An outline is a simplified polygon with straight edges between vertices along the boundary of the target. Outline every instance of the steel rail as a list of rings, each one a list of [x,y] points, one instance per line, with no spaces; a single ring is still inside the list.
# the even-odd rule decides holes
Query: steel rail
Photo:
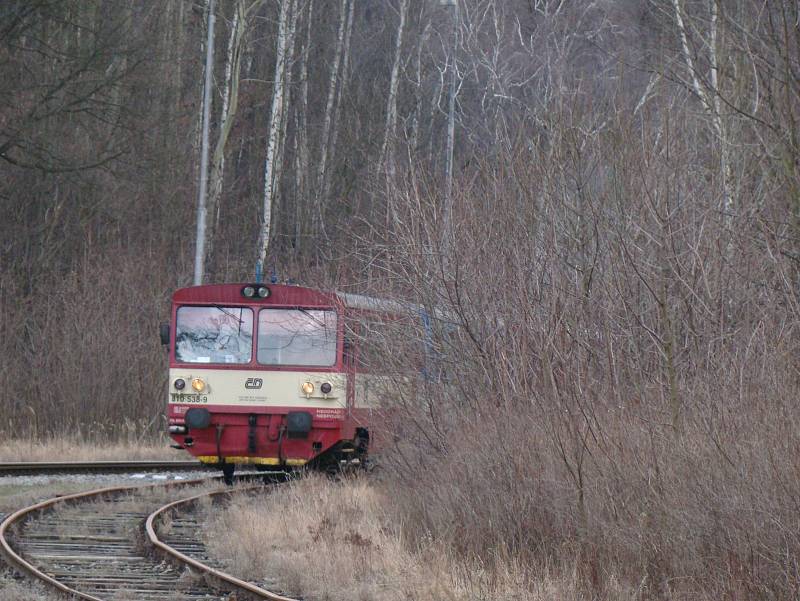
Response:
[[[13,549],[7,539],[7,533],[12,526],[26,516],[51,508],[57,504],[111,494],[118,494],[131,491],[158,487],[185,486],[208,482],[211,478],[200,479],[134,486],[114,486],[52,498],[21,509],[8,516],[0,525],[0,552],[8,563],[22,572],[29,574],[63,592],[88,601],[106,601],[100,598],[73,589],[47,574],[26,560]]]
[[[144,470],[183,470],[190,471],[209,470],[210,467],[196,461],[165,461],[143,460],[141,461],[80,461],[72,462],[68,461],[58,462],[0,462],[0,475],[40,473],[101,472],[126,472]]]
[[[295,599],[277,594],[223,572],[196,560],[182,553],[160,540],[155,530],[154,522],[163,514],[182,505],[192,504],[201,498],[228,495],[255,489],[261,486],[250,487],[231,490],[213,491],[200,494],[175,501],[163,506],[148,516],[145,525],[145,532],[150,543],[155,547],[170,557],[197,570],[264,599],[272,601],[298,601]]]

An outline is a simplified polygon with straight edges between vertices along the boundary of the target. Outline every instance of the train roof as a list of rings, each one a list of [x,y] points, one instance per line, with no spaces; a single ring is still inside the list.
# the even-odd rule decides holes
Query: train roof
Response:
[[[330,306],[337,304],[337,297],[335,293],[321,291],[307,287],[281,284],[255,284],[248,281],[239,283],[213,284],[187,287],[178,289],[173,293],[172,300],[176,303],[250,304],[254,302],[262,302],[266,305],[273,304],[283,305]],[[248,298],[243,295],[243,290],[248,287],[266,287],[269,291],[269,296],[265,298]]]
[[[180,288],[173,293],[172,300],[176,303],[248,304],[261,301],[266,305],[274,304],[281,305],[330,306],[340,303],[347,308],[358,310],[400,314],[430,315],[438,319],[452,320],[448,312],[437,309],[430,311],[420,304],[343,292],[327,292],[303,286],[280,284],[255,284],[248,282],[212,284]],[[242,290],[249,286],[254,287],[265,286],[271,291],[267,299],[243,298]]]

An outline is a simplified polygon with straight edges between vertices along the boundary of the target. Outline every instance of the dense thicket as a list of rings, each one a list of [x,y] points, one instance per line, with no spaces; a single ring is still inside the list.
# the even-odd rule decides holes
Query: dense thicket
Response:
[[[622,0],[599,2],[459,0],[458,11],[434,1],[230,0],[218,4],[212,147],[223,136],[215,167],[222,193],[210,216],[214,234],[205,279],[219,281],[251,277],[263,213],[265,157],[272,156],[271,230],[267,263],[282,278],[417,301],[449,317],[417,332],[436,353],[438,378],[421,383],[394,425],[399,451],[390,467],[405,487],[399,492],[413,541],[427,533],[492,567],[511,557],[575,579],[588,597],[797,598],[798,590],[800,468],[798,343],[800,272],[800,13],[792,0]],[[180,0],[159,2],[11,0],[0,5],[0,355],[0,395],[5,433],[112,435],[120,430],[160,431],[165,369],[155,333],[172,288],[189,283],[193,253],[205,29],[205,6]],[[455,64],[453,197],[445,185],[450,68]],[[276,49],[286,53],[281,111],[275,111]]]

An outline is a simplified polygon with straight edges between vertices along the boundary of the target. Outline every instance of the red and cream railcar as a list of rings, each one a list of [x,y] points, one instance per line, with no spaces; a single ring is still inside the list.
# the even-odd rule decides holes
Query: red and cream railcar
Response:
[[[364,382],[356,383],[356,342],[346,333],[359,312],[376,310],[375,300],[296,286],[247,283],[197,286],[177,290],[173,295],[171,326],[162,326],[162,340],[169,348],[168,428],[177,448],[184,448],[202,462],[220,466],[228,479],[237,463],[281,467],[312,464],[324,467],[364,463],[369,443],[371,404],[366,397]]]

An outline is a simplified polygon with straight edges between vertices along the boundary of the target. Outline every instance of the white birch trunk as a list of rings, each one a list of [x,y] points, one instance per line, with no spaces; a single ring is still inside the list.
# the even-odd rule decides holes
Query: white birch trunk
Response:
[[[719,141],[720,149],[720,165],[723,181],[723,199],[721,208],[723,212],[725,221],[729,221],[734,205],[734,185],[732,168],[730,162],[730,142],[722,116],[719,89],[718,44],[718,11],[717,0],[709,0],[711,14],[709,40],[705,46],[709,49],[710,83],[708,88],[700,82],[691,54],[685,22],[683,17],[684,11],[679,0],[672,0],[684,60],[691,77],[692,89],[699,98],[711,122],[713,131]]]
[[[289,21],[293,11],[294,0],[283,0],[281,4],[276,45],[276,60],[270,117],[268,129],[264,175],[264,188],[261,226],[259,235],[257,255],[257,273],[262,276],[271,233],[273,204],[276,194],[276,187],[278,171],[275,159],[279,148],[279,138],[282,131],[285,85],[285,71],[288,46]]]
[[[344,40],[344,45],[342,56],[341,84],[337,95],[333,113],[333,121],[329,146],[329,164],[333,164],[336,156],[339,126],[340,121],[339,118],[342,99],[344,92],[347,88],[350,76],[350,66],[349,59],[352,34],[355,2],[350,2]],[[322,199],[325,202],[330,197],[331,175],[329,169],[324,174],[323,180]],[[324,232],[324,221],[323,223],[323,234]]]
[[[396,136],[397,118],[397,101],[399,82],[399,72],[402,48],[402,41],[408,9],[408,0],[400,0],[399,8],[400,17],[395,44],[394,54],[386,110],[386,117],[384,129],[384,138],[380,155],[380,163],[386,170],[387,180],[393,181],[396,170],[394,144]]]
[[[285,79],[289,78],[293,69],[295,49],[295,38],[297,22],[300,10],[292,10],[286,37]],[[282,170],[284,159],[284,153],[286,136],[288,127],[288,120],[290,93],[284,93],[282,98],[283,102],[283,107],[281,113],[281,126],[278,139],[278,146],[276,152],[276,170]],[[280,181],[279,171],[276,171],[276,181]],[[273,221],[273,230],[274,228],[274,219]],[[297,6],[292,6],[293,9]]]
[[[397,100],[399,84],[399,71],[402,48],[402,42],[408,7],[408,0],[400,0],[399,6],[400,16],[395,45],[388,97],[387,96],[386,116],[384,128],[384,138],[379,157],[379,165],[385,172],[387,189],[386,198],[386,222],[387,230],[390,226],[390,222],[397,228],[399,224],[395,203],[395,195],[391,187],[396,175],[396,168],[395,145],[397,122]]]
[[[205,253],[202,259],[207,265],[213,253],[214,234],[219,222],[219,211],[225,167],[225,149],[238,107],[238,92],[240,72],[242,43],[244,37],[245,21],[244,0],[238,0],[235,9],[227,48],[221,113],[219,119],[220,123],[219,132],[211,162],[211,170],[209,178],[209,190],[207,206],[210,217],[207,230]]]
[[[419,144],[419,135],[422,110],[422,101],[423,97],[422,84],[422,52],[428,41],[430,29],[430,23],[427,23],[418,41],[417,50],[415,60],[415,82],[416,86],[415,95],[415,107],[409,139],[410,150],[412,155],[416,155]]]
[[[303,250],[305,237],[308,233],[308,216],[309,188],[308,183],[309,163],[308,126],[307,122],[308,108],[308,57],[310,52],[313,17],[313,0],[309,0],[307,17],[305,42],[300,58],[300,96],[295,113],[295,133],[294,144],[296,183],[297,192],[295,201],[294,226],[294,232],[295,248],[298,253]]]
[[[444,245],[443,245],[445,260],[448,260],[452,233],[452,215],[453,201],[452,197],[453,179],[453,166],[455,123],[456,70],[457,47],[458,41],[458,2],[453,2],[452,42],[448,107],[448,120],[445,165],[445,202],[443,224]]]
[[[340,18],[334,55],[334,59],[331,65],[327,99],[323,122],[323,127],[320,142],[320,152],[317,170],[317,193],[314,199],[314,204],[312,216],[312,232],[319,232],[322,226],[322,207],[325,202],[324,193],[328,158],[335,101],[338,87],[340,66],[343,51],[349,0],[341,0]]]
[[[272,211],[273,215],[271,228],[273,233],[278,231],[276,220],[276,216],[287,213],[280,211],[280,202],[284,200],[279,194],[285,157],[285,145],[289,122],[289,108],[291,93],[289,89],[283,95],[283,107],[281,113],[281,120],[275,157],[274,179],[276,192]],[[294,62],[296,29],[299,13],[298,6],[294,4],[287,31],[285,66],[285,80],[290,80]]]

